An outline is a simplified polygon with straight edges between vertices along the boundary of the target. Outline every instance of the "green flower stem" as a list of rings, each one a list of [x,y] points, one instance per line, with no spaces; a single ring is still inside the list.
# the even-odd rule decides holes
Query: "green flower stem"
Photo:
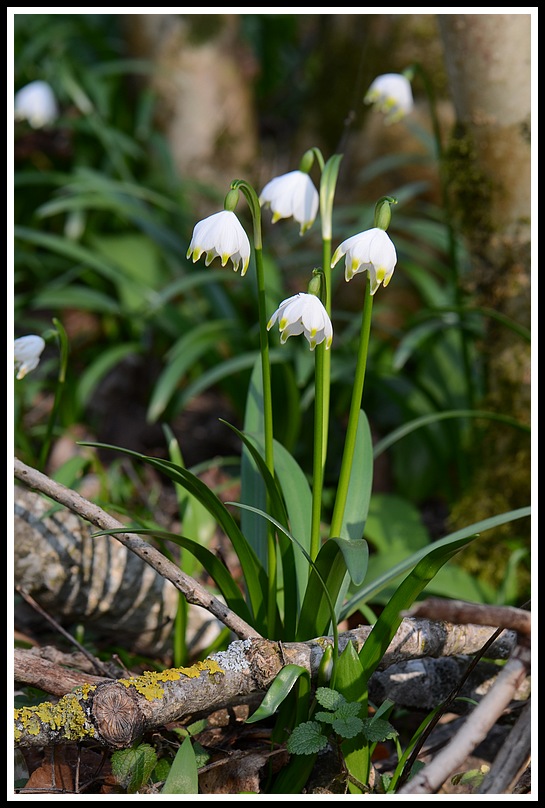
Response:
[[[60,321],[54,317],[52,321],[56,330],[50,333],[54,334],[58,340],[60,352],[59,371],[56,385],[53,405],[50,414],[47,426],[46,433],[41,449],[39,461],[39,470],[43,471],[45,469],[51,446],[55,426],[64,389],[68,359],[68,340],[66,332]]]
[[[268,469],[274,476],[272,393],[268,336],[267,328],[265,288],[262,249],[255,248],[255,255],[258,291],[258,300],[263,396],[265,460]],[[275,628],[277,597],[277,560],[275,532],[270,522],[267,530],[268,588],[268,625],[270,631],[275,632]]]
[[[325,164],[320,151],[314,147],[313,151],[318,161],[321,170],[320,195],[320,207],[322,242],[323,291],[322,301],[330,318],[331,316],[331,265],[332,221],[335,190],[342,155],[335,154]],[[331,351],[325,351],[322,370],[323,376],[323,382],[321,388],[323,397],[322,412],[322,449],[321,453],[322,463],[322,470],[325,466],[327,453],[329,428]],[[317,423],[315,429],[319,428]]]
[[[331,356],[331,350],[324,351],[322,375],[323,375],[323,381],[321,385],[321,389],[323,397],[322,412],[322,468],[325,468],[327,453],[329,427]],[[329,316],[331,316],[331,238],[322,238],[323,280],[325,292],[323,302]],[[316,395],[318,395],[318,386],[316,390]]]
[[[254,248],[258,297],[258,308],[263,396],[264,430],[265,460],[268,469],[274,476],[273,423],[272,392],[269,345],[267,323],[265,283],[262,248],[261,208],[257,194],[251,185],[243,180],[236,180],[231,183],[231,189],[242,191],[246,198],[252,215],[254,234]],[[277,557],[275,535],[272,525],[269,524],[267,544],[268,550],[268,583],[267,604],[268,624],[270,636],[275,636],[275,626],[277,606]],[[267,511],[269,505],[267,496]]]
[[[329,535],[333,537],[340,537],[352,469],[363,390],[368,351],[373,298],[370,292],[370,281],[368,277],[366,286],[356,370],[342,461]]]
[[[326,357],[330,352],[325,349],[325,343],[323,342],[315,347],[315,404],[314,427],[313,471],[312,514],[310,552],[311,559],[315,560],[320,549],[321,541],[320,530],[322,507],[322,497],[324,470],[323,458],[325,454],[324,441],[325,409],[327,396],[326,391],[325,365]]]

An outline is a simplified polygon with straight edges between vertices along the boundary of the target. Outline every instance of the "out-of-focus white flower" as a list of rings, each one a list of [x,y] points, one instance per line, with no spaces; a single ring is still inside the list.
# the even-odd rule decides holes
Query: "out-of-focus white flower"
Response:
[[[299,293],[283,301],[271,317],[267,325],[268,331],[278,319],[282,345],[290,336],[304,334],[310,345],[312,351],[316,346],[325,340],[327,350],[331,347],[333,335],[333,330],[330,318],[323,304],[316,295],[308,293]]]
[[[414,105],[411,85],[409,80],[405,75],[396,73],[388,73],[379,76],[372,82],[364,98],[365,103],[374,104],[385,116],[385,122],[389,124],[400,120],[412,111]]]
[[[397,255],[394,245],[385,230],[375,227],[351,237],[342,242],[333,254],[331,266],[333,268],[343,255],[346,255],[345,264],[345,277],[348,282],[355,274],[368,271],[370,279],[370,293],[374,294],[381,283],[386,287],[392,276],[397,260]]]
[[[239,266],[242,261],[241,277],[245,275],[249,264],[251,248],[248,237],[234,212],[223,210],[202,220],[195,225],[187,254],[188,259],[192,256],[195,263],[204,252],[206,256],[205,265],[209,265],[215,257],[219,257],[223,267],[231,259],[234,271],[238,271]]]
[[[14,344],[15,373],[18,380],[23,379],[26,375],[37,367],[39,363],[41,354],[45,346],[45,342],[42,337],[35,335],[28,335],[15,339]]]
[[[33,128],[41,128],[51,124],[58,118],[58,105],[52,89],[48,83],[39,79],[26,85],[15,94],[14,105],[15,120],[27,120]]]
[[[272,222],[292,216],[300,225],[300,235],[304,234],[314,223],[319,207],[319,195],[309,175],[301,170],[295,170],[270,180],[265,186],[260,194],[259,201],[262,206],[269,206],[273,213]]]

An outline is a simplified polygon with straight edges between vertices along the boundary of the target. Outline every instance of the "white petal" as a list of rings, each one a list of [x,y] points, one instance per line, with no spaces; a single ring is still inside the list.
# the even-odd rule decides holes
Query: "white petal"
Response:
[[[56,100],[53,92],[48,82],[36,80],[26,85],[15,94],[14,103],[14,115],[17,120],[27,120],[33,128],[40,128],[48,125],[54,122],[58,116],[58,109]]]

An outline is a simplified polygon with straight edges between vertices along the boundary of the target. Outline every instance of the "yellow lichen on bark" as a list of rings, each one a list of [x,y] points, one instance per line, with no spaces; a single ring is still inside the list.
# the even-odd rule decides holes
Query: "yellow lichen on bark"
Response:
[[[203,671],[207,671],[209,674],[222,673],[224,672],[218,663],[213,660],[206,660],[203,662],[198,662],[190,667],[171,668],[163,671],[146,671],[137,677],[133,677],[126,679],[118,679],[119,683],[127,687],[133,686],[137,692],[144,696],[149,702],[157,698],[161,698],[164,694],[164,689],[160,684],[168,682],[177,681],[184,676],[190,678],[197,678]]]
[[[80,740],[86,736],[94,737],[94,728],[88,724],[84,710],[75,694],[68,694],[61,698],[56,705],[46,702],[34,707],[25,707],[15,710],[15,740],[18,741],[21,737],[23,729],[29,735],[39,735],[45,725],[55,732],[61,731],[64,738],[68,740]]]

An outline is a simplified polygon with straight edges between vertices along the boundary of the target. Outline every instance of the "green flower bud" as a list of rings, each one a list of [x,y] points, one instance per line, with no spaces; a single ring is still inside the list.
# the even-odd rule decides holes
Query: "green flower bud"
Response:
[[[228,193],[225,199],[224,204],[224,210],[234,212],[238,203],[239,197],[239,189],[231,189]]]
[[[379,228],[382,230],[387,230],[391,220],[391,204],[397,204],[397,200],[392,197],[382,197],[377,203],[375,207],[374,222],[374,227]]]

